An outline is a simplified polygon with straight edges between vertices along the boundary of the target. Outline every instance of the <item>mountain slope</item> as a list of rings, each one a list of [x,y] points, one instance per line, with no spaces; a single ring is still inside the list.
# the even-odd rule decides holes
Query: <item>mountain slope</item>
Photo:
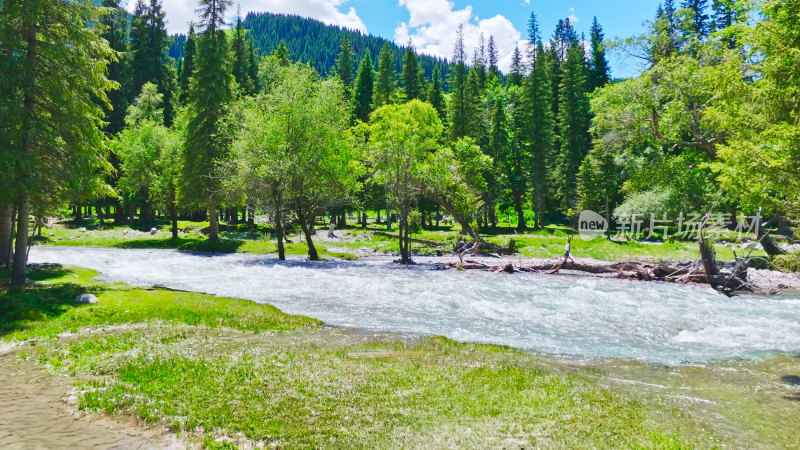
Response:
[[[335,26],[327,25],[319,21],[298,16],[267,13],[249,13],[244,20],[244,27],[249,30],[256,46],[262,54],[267,54],[277,47],[281,40],[285,41],[293,60],[297,60],[311,63],[321,74],[326,75],[332,70],[339,53],[339,48],[342,37],[347,34],[353,46],[356,62],[360,61],[368,48],[373,61],[377,64],[380,49],[388,40]],[[446,60],[425,55],[419,55],[420,65],[429,79],[434,67],[439,67],[440,73],[446,74],[449,66]],[[405,48],[388,41],[394,53],[395,71],[402,72],[402,58]]]

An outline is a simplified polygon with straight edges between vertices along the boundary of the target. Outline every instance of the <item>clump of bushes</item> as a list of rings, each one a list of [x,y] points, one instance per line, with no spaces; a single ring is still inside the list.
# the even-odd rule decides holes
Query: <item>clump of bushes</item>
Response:
[[[778,256],[773,259],[772,264],[773,268],[785,272],[800,272],[800,252],[794,252],[787,254]]]

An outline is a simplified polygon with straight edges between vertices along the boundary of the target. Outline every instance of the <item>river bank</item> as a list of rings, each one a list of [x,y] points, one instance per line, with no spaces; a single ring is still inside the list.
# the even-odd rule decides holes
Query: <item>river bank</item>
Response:
[[[74,377],[80,410],[103,412],[117,418],[132,418],[167,428],[198,445],[213,447],[227,442],[243,447],[275,445],[286,448],[314,446],[353,447],[464,447],[468,448],[536,446],[677,448],[686,446],[791,447],[795,441],[800,411],[796,388],[782,382],[782,377],[800,373],[797,356],[777,356],[738,362],[715,362],[671,368],[615,359],[599,361],[544,356],[491,345],[458,343],[442,338],[330,328],[316,320],[284,314],[272,307],[234,299],[92,281],[96,272],[50,265],[32,273],[36,283],[21,298],[4,294],[3,341],[22,343],[15,356],[17,367],[26,372],[26,364],[41,365],[49,374]],[[93,305],[72,305],[75,293],[93,291],[101,302]]]

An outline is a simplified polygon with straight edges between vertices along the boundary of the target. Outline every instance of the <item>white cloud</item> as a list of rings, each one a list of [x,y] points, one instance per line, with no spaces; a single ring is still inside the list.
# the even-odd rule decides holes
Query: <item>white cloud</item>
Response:
[[[364,32],[368,30],[354,8],[350,7],[345,14],[339,8],[346,4],[350,0],[243,0],[239,2],[234,1],[228,16],[235,16],[237,5],[240,4],[243,17],[248,12],[267,12],[299,15],[319,20],[327,24],[336,25]],[[196,10],[200,1],[194,0],[163,0],[163,8],[166,13],[167,27],[170,34],[187,32],[189,21],[197,21]],[[128,10],[133,11],[137,0],[128,0]]]
[[[573,13],[575,13],[575,9],[571,7],[570,10],[570,15],[567,17],[571,24],[574,24],[580,21],[580,19]]]
[[[524,53],[526,41],[521,41],[521,34],[506,17],[499,15],[486,19],[481,19],[474,15],[471,6],[455,11],[453,2],[446,0],[399,0],[399,5],[407,8],[410,14],[408,22],[401,22],[395,30],[395,42],[400,45],[406,45],[410,39],[418,51],[435,56],[452,59],[454,43],[456,39],[458,26],[463,23],[465,47],[468,58],[472,57],[474,50],[478,45],[482,32],[487,42],[490,35],[494,37],[498,51],[501,70],[508,71],[515,45],[520,45],[520,50]]]

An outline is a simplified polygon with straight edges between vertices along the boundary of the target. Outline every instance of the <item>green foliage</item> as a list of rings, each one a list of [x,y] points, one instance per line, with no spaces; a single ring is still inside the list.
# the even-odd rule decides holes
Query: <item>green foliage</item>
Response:
[[[432,77],[432,81],[428,95],[428,100],[437,112],[441,120],[445,120],[447,116],[446,111],[446,103],[442,87],[442,77],[437,67],[435,68]]]
[[[588,74],[588,91],[591,92],[597,88],[605,86],[610,80],[610,69],[605,54],[603,30],[596,17],[594,17],[590,32],[590,39],[592,51]]]
[[[190,86],[190,81],[194,72],[194,59],[196,52],[196,42],[197,38],[194,29],[194,24],[190,22],[189,29],[189,33],[183,49],[184,57],[183,55],[181,70],[179,78],[180,94],[180,100],[183,105],[187,103]]]
[[[379,56],[378,65],[378,71],[375,77],[375,84],[373,96],[373,103],[375,108],[392,103],[392,96],[397,84],[396,77],[393,66],[393,56],[390,45],[386,42],[382,48]]]
[[[403,81],[406,98],[409,101],[415,99],[423,99],[423,89],[421,83],[421,76],[416,53],[413,46],[410,42],[406,49],[403,60]]]
[[[166,52],[169,45],[169,39],[166,28],[165,13],[159,0],[137,0],[131,21],[130,42],[131,71],[132,81],[130,90],[131,100],[140,92],[144,83],[151,82],[157,86],[164,99],[164,117],[166,125],[170,126],[175,117],[178,86],[177,76],[173,61],[168,57]]]
[[[559,151],[555,156],[555,169],[553,174],[554,192],[554,199],[560,211],[564,212],[577,206],[577,176],[580,166],[590,147],[590,137],[588,131],[590,117],[589,104],[586,92],[586,73],[582,47],[576,44],[571,46],[566,54],[566,59],[563,64],[559,88],[558,130],[560,145]]]
[[[344,35],[341,40],[339,57],[336,62],[336,71],[340,80],[346,89],[352,89],[354,80],[353,76],[354,68],[354,59],[353,48],[347,35]]]
[[[184,185],[181,196],[188,202],[195,205],[208,204],[211,227],[210,239],[217,240],[216,208],[225,198],[222,180],[230,178],[233,171],[230,166],[232,132],[227,121],[228,107],[233,98],[232,87],[233,77],[230,68],[230,54],[225,31],[219,28],[224,24],[224,9],[228,2],[223,0],[201,0],[201,20],[203,32],[198,38],[197,54],[194,63],[195,69],[191,80],[185,142],[183,147],[184,165]]]
[[[256,86],[257,78],[251,78],[253,72],[250,66],[252,62],[250,52],[251,41],[246,38],[246,32],[242,25],[241,18],[237,17],[236,26],[234,30],[232,45],[232,71],[235,80],[243,94],[252,95],[256,90]]]
[[[772,267],[778,270],[786,272],[800,272],[800,252],[796,252],[783,255],[775,257],[772,261]]]
[[[355,191],[360,168],[355,158],[352,140],[347,132],[350,116],[345,107],[343,86],[338,79],[320,80],[314,69],[304,65],[292,65],[284,69],[275,85],[267,86],[266,93],[250,102],[245,113],[245,125],[238,152],[242,165],[243,182],[253,199],[273,211],[273,220],[279,221],[283,215],[282,211],[292,211],[306,235],[311,259],[318,259],[311,237],[316,217],[322,214],[346,193]]]
[[[117,83],[120,87],[107,93],[109,100],[109,105],[104,107],[104,114],[107,124],[104,131],[112,136],[124,128],[124,119],[129,101],[128,94],[130,71],[127,58],[124,54],[128,49],[128,25],[127,12],[120,7],[117,0],[103,0],[102,7],[109,8],[102,18],[104,29],[103,38],[107,40],[112,50],[119,53],[118,58],[108,63],[108,79]]]
[[[355,90],[353,96],[353,115],[354,120],[359,120],[363,122],[368,122],[372,109],[372,103],[374,87],[374,75],[372,61],[369,52],[366,52],[359,65],[358,72],[355,83]]]
[[[176,129],[168,129],[163,124],[163,113],[160,108],[162,96],[157,91],[156,85],[146,82],[140,95],[129,109],[126,119],[127,126],[111,143],[113,150],[120,160],[122,167],[119,182],[119,192],[126,205],[138,200],[144,201],[156,207],[168,210],[174,215],[177,207],[178,193],[183,166],[180,156],[181,140],[181,132],[176,124]],[[183,122],[182,116],[178,122]]]
[[[310,63],[322,76],[328,76],[338,71],[337,58],[341,50],[341,43],[346,36],[352,48],[352,55],[362,55],[369,52],[373,60],[381,51],[384,45],[388,43],[393,57],[393,71],[398,74],[403,70],[402,66],[405,49],[386,39],[337,26],[326,24],[317,20],[293,15],[266,13],[249,13],[244,20],[244,25],[249,31],[262,55],[270,54],[282,41],[293,56],[295,60]],[[441,74],[448,70],[448,63],[443,59],[421,54],[417,55],[419,67],[426,77],[431,77],[434,68],[438,68]]]

